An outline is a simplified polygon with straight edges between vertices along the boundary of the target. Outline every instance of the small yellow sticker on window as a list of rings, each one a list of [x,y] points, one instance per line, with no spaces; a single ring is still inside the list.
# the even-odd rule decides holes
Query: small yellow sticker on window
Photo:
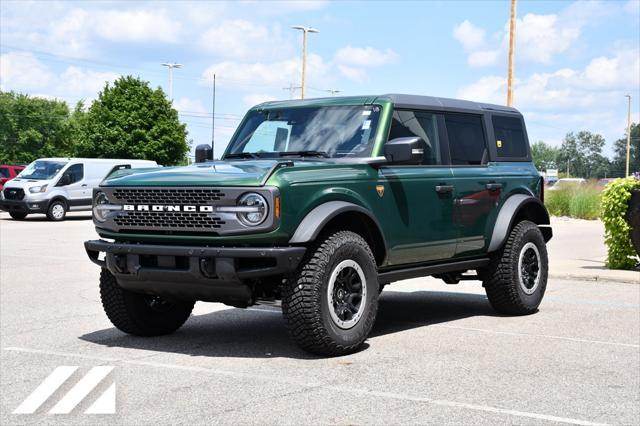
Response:
[[[497,140],[496,143],[497,147],[500,148],[502,147],[502,142],[501,140]]]

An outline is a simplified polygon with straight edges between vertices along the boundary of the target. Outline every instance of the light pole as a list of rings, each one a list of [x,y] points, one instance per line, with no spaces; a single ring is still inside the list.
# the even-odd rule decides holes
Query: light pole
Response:
[[[630,128],[631,120],[631,95],[625,95],[628,99],[628,106],[627,129],[627,133],[626,156],[626,168],[625,177],[629,177],[630,167],[630,140],[631,136],[630,134],[631,126]]]
[[[169,86],[169,98],[172,102],[173,98],[173,78],[172,76],[174,67],[175,68],[180,68],[184,65],[177,63],[164,63],[160,64],[167,67],[169,71],[169,78],[168,82]]]
[[[517,0],[511,0],[510,24],[509,39],[508,67],[507,84],[507,106],[511,107],[513,103],[513,77],[515,41],[516,19],[516,12]]]
[[[301,88],[301,99],[304,99],[305,89],[305,76],[306,70],[307,48],[307,33],[317,33],[320,31],[314,28],[302,26],[298,25],[299,26],[292,26],[293,29],[299,30],[303,31],[303,44],[302,65]]]

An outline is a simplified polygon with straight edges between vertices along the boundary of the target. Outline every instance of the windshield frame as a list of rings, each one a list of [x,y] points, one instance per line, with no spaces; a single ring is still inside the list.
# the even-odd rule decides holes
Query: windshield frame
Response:
[[[19,173],[16,178],[28,180],[37,180],[48,181],[52,180],[59,174],[66,169],[71,162],[67,160],[50,160],[40,159],[32,162]],[[33,172],[37,171],[35,170],[36,163],[40,163],[57,164],[62,165],[56,172],[45,177],[32,177],[34,173],[30,176],[25,174],[33,167]]]
[[[235,130],[227,145],[220,160],[249,160],[257,158],[227,157],[236,154],[231,151],[238,142],[238,139],[244,128],[257,111],[259,113],[305,109],[340,108],[361,108],[363,109],[377,107],[377,122],[374,130],[369,138],[368,150],[369,152],[367,156],[353,156],[349,155],[341,156],[327,156],[320,152],[310,149],[311,155],[304,154],[299,156],[288,154],[284,151],[281,157],[277,151],[271,152],[267,152],[262,156],[257,156],[259,160],[278,159],[290,159],[296,157],[300,160],[329,160],[341,162],[361,162],[367,159],[376,158],[381,150],[384,143],[385,136],[388,131],[388,118],[389,112],[393,110],[391,102],[383,98],[371,103],[355,103],[329,102],[325,103],[313,102],[309,103],[305,102],[298,105],[261,105],[261,107],[254,107],[247,112]]]

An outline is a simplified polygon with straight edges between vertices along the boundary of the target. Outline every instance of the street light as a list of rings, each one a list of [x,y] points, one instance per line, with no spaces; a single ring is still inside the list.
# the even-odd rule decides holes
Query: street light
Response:
[[[182,68],[183,65],[178,63],[163,63],[160,65],[168,67],[169,73],[169,99],[173,101],[173,93],[172,95],[173,89],[172,90],[173,83],[173,79],[172,75],[173,71],[173,68]]]
[[[311,27],[307,27],[298,25],[299,26],[293,26],[290,28],[303,31],[303,49],[302,66],[301,89],[301,99],[304,99],[305,89],[305,75],[306,69],[307,47],[307,33],[319,33],[319,30]]]

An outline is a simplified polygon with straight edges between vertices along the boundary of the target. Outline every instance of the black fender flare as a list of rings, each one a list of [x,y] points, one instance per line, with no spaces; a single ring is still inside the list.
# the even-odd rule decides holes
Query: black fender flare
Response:
[[[530,209],[525,217],[536,217],[535,223],[538,225],[544,237],[545,242],[550,240],[552,236],[552,232],[549,215],[543,203],[537,198],[530,195],[520,194],[516,194],[509,197],[502,206],[498,214],[493,230],[492,236],[488,248],[488,252],[492,252],[498,250],[504,243],[510,230],[515,225],[514,220],[520,213],[524,213],[523,209]]]
[[[309,212],[299,224],[289,242],[291,244],[298,244],[307,243],[315,240],[327,223],[339,215],[346,212],[355,212],[363,214],[370,218],[375,225],[384,243],[385,251],[387,246],[382,229],[378,221],[370,211],[359,205],[344,201],[328,201],[316,207]]]

